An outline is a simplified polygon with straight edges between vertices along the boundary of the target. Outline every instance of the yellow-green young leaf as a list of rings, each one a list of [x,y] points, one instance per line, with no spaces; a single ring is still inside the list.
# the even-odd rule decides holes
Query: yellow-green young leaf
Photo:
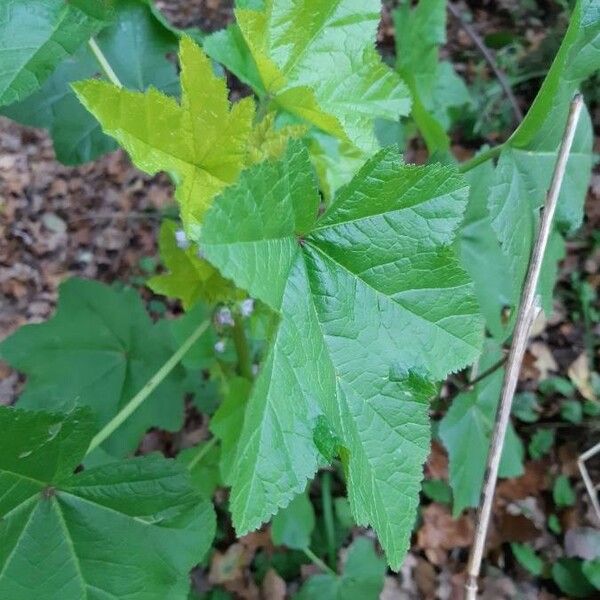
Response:
[[[302,491],[319,466],[331,459],[331,444],[323,443],[324,431],[337,438],[346,472],[349,499],[358,524],[373,524],[392,567],[399,568],[414,524],[424,461],[429,450],[428,400],[436,389],[427,379],[439,379],[476,359],[483,330],[469,279],[458,265],[453,239],[467,200],[466,182],[451,168],[434,165],[420,167],[403,165],[395,147],[379,151],[339,193],[327,211],[319,218],[320,201],[307,149],[301,142],[293,141],[282,159],[253,166],[242,173],[239,182],[217,198],[206,215],[198,241],[205,256],[240,287],[269,306],[279,317],[260,371],[247,402],[236,401],[222,416],[214,433],[234,446],[228,452],[226,482],[232,484],[230,502],[235,528],[240,535],[258,526]]]
[[[211,544],[215,530],[214,510],[210,502],[194,491],[187,470],[176,462],[156,455],[116,461],[73,474],[84,456],[94,432],[94,420],[89,409],[79,408],[66,415],[0,407],[0,591],[2,600],[68,600],[122,598],[133,600],[179,600],[185,597],[189,587],[189,570],[201,560]]]
[[[408,113],[410,103],[407,90],[399,76],[382,62],[374,47],[381,8],[380,0],[332,0],[317,2],[313,0],[266,0],[262,10],[236,9],[237,25],[206,39],[205,46],[209,54],[281,109],[297,116],[341,139],[347,139],[370,155],[377,147],[373,126],[374,119],[380,117],[393,120]]]
[[[287,125],[277,128],[275,121],[276,117],[276,112],[269,112],[260,122],[256,124],[252,131],[248,141],[248,165],[256,164],[264,160],[280,158],[284,152],[290,139],[302,138],[307,133],[308,129],[305,125],[300,124],[294,125]]]
[[[182,219],[188,231],[198,224],[214,196],[236,180],[245,162],[248,142],[254,115],[253,99],[245,99],[230,107],[225,80],[215,75],[210,61],[196,44],[189,38],[183,37],[180,44],[179,58],[181,69],[181,103],[152,88],[145,93],[128,91],[105,82],[93,80],[75,84],[74,88],[79,98],[101,123],[105,132],[113,136],[127,151],[136,165],[145,172],[153,174],[159,171],[167,171],[173,174],[178,182],[176,196],[180,204]]]
[[[146,284],[156,293],[181,300],[183,306],[186,311],[199,300],[213,301],[239,298],[241,293],[237,291],[230,281],[223,278],[215,267],[198,256],[198,246],[186,240],[184,232],[179,233],[177,224],[173,221],[166,220],[162,223],[159,235],[159,247],[161,259],[169,272],[152,277]],[[182,240],[178,246],[177,235],[182,235]]]

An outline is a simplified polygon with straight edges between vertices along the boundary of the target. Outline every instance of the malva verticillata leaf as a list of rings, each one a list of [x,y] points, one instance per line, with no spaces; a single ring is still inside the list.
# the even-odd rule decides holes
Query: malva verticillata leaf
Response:
[[[396,69],[409,87],[413,103],[412,108],[412,115],[427,145],[430,154],[449,149],[450,141],[446,132],[450,125],[450,112],[464,106],[473,103],[467,87],[460,77],[456,74],[450,61],[439,61],[439,49],[446,41],[446,0],[419,0],[418,4],[412,8],[409,3],[403,3],[393,12],[396,47]]]
[[[114,137],[127,151],[138,168],[150,174],[168,170],[177,180],[176,194],[185,228],[189,230],[199,223],[214,196],[236,180],[246,162],[248,140],[254,119],[254,103],[252,99],[244,99],[231,106],[225,80],[215,75],[210,61],[190,38],[183,37],[180,43],[179,60],[181,71],[181,103],[151,88],[145,93],[131,91],[106,82],[94,80],[77,83],[73,86],[79,98],[85,106],[101,123],[104,131]]]
[[[239,183],[227,189],[207,211],[198,242],[203,253],[227,277],[274,310],[280,319],[247,406],[228,480],[232,483],[231,510],[238,535],[254,529],[304,489],[307,481],[326,460],[313,437],[326,426],[341,441],[350,501],[358,523],[374,525],[392,567],[398,568],[405,553],[416,512],[423,464],[429,450],[428,400],[435,391],[428,379],[439,379],[473,361],[478,355],[483,328],[469,279],[458,265],[453,240],[466,203],[467,186],[454,169],[437,165],[422,167],[403,165],[395,147],[380,152],[362,168],[351,183],[341,190],[327,212],[318,219],[319,200],[307,149],[301,142],[291,143],[283,160],[262,163],[242,173]]]
[[[56,315],[46,323],[23,326],[0,344],[0,357],[28,376],[26,388],[19,400],[19,407],[40,410],[68,410],[78,404],[93,408],[98,426],[106,424],[144,385],[174,352],[170,337],[165,336],[160,324],[153,325],[137,293],[132,290],[117,291],[97,282],[71,278],[60,286]],[[114,456],[122,456],[135,449],[148,428],[157,426],[175,432],[181,427],[183,416],[182,372],[176,368],[145,401],[141,406],[101,447]]]
[[[83,458],[94,432],[93,419],[89,410],[80,408],[66,415],[0,407],[0,563],[0,597],[13,600],[40,598],[47,600],[79,600],[83,598],[128,598],[132,600],[181,600],[189,589],[189,570],[202,559],[212,542],[215,530],[215,515],[211,504],[193,491],[187,471],[175,461],[156,456],[119,461],[73,474]]]
[[[39,90],[22,101],[0,109],[1,113],[16,121],[30,126],[47,128],[52,136],[57,159],[65,164],[78,164],[89,161],[117,148],[116,142],[102,131],[100,124],[81,104],[70,86],[72,82],[93,77],[101,71],[99,65],[88,45],[84,43],[74,55],[63,60]],[[179,95],[179,82],[176,66],[166,55],[177,53],[178,37],[155,17],[150,0],[116,0],[114,5],[115,23],[105,28],[95,36],[96,42],[124,86],[141,92],[152,86],[172,96]]]
[[[265,0],[262,9],[238,8],[235,12],[237,24],[206,39],[204,46],[208,54],[249,85],[272,106],[295,116],[338,138],[349,141],[367,154],[372,154],[378,147],[373,128],[374,120],[379,117],[394,120],[408,113],[410,106],[408,91],[396,73],[383,63],[375,48],[376,33],[380,18],[381,4],[379,0],[330,0],[319,2],[312,0]]]
[[[214,267],[199,257],[199,251],[197,245],[187,240],[184,231],[179,229],[176,223],[170,220],[165,220],[161,225],[159,236],[159,246],[161,259],[168,272],[155,276],[148,280],[147,284],[155,293],[164,295],[181,300],[183,306],[186,311],[200,300],[212,301],[239,298],[240,294],[232,284],[222,278]],[[180,235],[180,242],[176,239]]]
[[[327,574],[314,575],[307,580],[296,597],[296,600],[374,600],[379,598],[384,585],[386,567],[385,562],[376,554],[371,541],[364,537],[359,537],[349,546],[347,557],[342,575],[338,576]]]
[[[110,0],[31,0],[25,2],[20,0],[4,0],[0,5],[0,107],[21,100],[36,90],[52,72],[61,61],[76,51],[86,41],[110,22],[112,15]]]
[[[517,304],[530,255],[537,225],[539,208],[543,205],[552,174],[571,99],[581,82],[600,68],[600,11],[596,0],[579,0],[574,9],[568,30],[547,76],[531,108],[522,123],[508,141],[500,156],[490,191],[486,192],[491,222],[508,261],[513,304]],[[591,172],[592,158],[592,129],[589,114],[585,110],[580,119],[560,193],[556,215],[558,229],[573,231],[580,225],[583,215],[583,204]],[[555,278],[556,263],[562,252],[562,238],[555,230],[545,268],[547,274],[541,285],[543,306],[547,312],[551,309],[551,294]]]
[[[449,479],[453,494],[453,515],[458,516],[465,507],[476,507],[479,502],[490,445],[491,433],[493,428],[505,370],[500,368],[475,385],[473,389],[459,394],[454,399],[448,411],[439,424],[439,435],[449,454]],[[510,423],[505,440],[499,472],[499,477],[516,477],[523,474],[523,461],[524,451],[523,444]],[[484,372],[502,360],[502,351],[496,342],[487,339],[479,365],[479,371]]]
[[[494,178],[494,166],[492,161],[486,161],[468,172],[466,176],[469,186],[469,199],[459,234],[461,264],[473,279],[475,293],[482,313],[485,318],[487,330],[496,340],[503,341],[510,332],[508,321],[503,319],[503,309],[513,307],[512,287],[508,259],[502,250],[492,225],[487,204],[487,197]]]
[[[278,512],[273,518],[271,526],[271,536],[272,540],[275,545],[284,545],[289,548],[300,550],[309,549],[312,534],[315,524],[315,516],[313,506],[306,492],[295,497],[288,506]]]

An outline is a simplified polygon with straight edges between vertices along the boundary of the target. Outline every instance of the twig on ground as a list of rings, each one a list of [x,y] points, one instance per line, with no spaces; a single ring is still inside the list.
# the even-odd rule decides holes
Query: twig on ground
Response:
[[[566,125],[540,223],[537,237],[530,260],[510,350],[498,409],[490,446],[480,503],[478,509],[475,536],[469,558],[465,588],[465,600],[475,600],[478,588],[477,580],[479,576],[504,441],[510,417],[512,402],[531,327],[539,309],[538,305],[537,288],[543,260],[549,237],[551,232],[558,199],[577,125],[583,105],[583,97],[579,93],[572,100]]]
[[[517,123],[520,123],[523,119],[523,114],[509,82],[504,72],[499,67],[491,50],[485,44],[481,38],[473,28],[463,18],[460,11],[452,2],[448,2],[447,6],[449,11],[458,22],[462,28],[472,40],[479,50],[494,73],[510,103]]]
[[[600,442],[580,455],[578,459],[578,466],[593,507],[600,524],[600,504],[598,498],[598,494],[592,481],[586,466],[585,462],[592,457],[600,453]]]

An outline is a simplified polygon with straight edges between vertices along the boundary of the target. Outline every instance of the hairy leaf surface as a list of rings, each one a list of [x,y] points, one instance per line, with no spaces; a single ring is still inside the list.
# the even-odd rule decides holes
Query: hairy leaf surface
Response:
[[[66,164],[78,164],[89,161],[117,148],[115,141],[103,132],[99,123],[82,105],[71,88],[72,82],[93,77],[101,71],[98,63],[88,46],[84,45],[73,55],[62,62],[38,91],[23,101],[4,108],[0,112],[14,120],[30,126],[47,128],[52,136],[57,159]],[[95,38],[98,45],[124,86],[136,90],[143,91],[152,86],[172,96],[178,95],[179,87],[176,66],[166,55],[177,53],[177,36],[156,18],[149,4],[150,0],[117,0],[115,6],[116,22],[99,33]]]
[[[13,103],[24,98],[36,90],[50,75],[56,66],[65,58],[71,55],[92,36],[108,24],[111,18],[111,2],[107,0],[29,0],[25,2],[18,0],[4,0],[0,6],[0,100],[0,106]]]
[[[153,325],[138,296],[133,290],[116,291],[100,283],[72,278],[60,286],[58,306],[54,317],[45,323],[24,326],[0,344],[0,356],[15,368],[28,375],[27,385],[19,400],[19,407],[34,409],[67,410],[78,404],[93,408],[99,426],[106,424],[124,404],[132,398],[172,354],[171,340],[158,325]],[[102,446],[112,455],[121,456],[134,449],[148,428],[160,427],[174,432],[182,426],[183,408],[179,371],[175,371],[166,378],[137,411]]]
[[[3,491],[0,502],[0,597],[15,600],[42,598],[49,600],[79,600],[83,598],[129,598],[133,600],[180,600],[189,588],[188,571],[200,561],[210,546],[215,532],[215,516],[211,504],[193,492],[187,472],[175,462],[156,456],[116,462],[72,475],[82,459],[94,432],[90,409],[80,409],[65,415],[0,407],[0,487]]]
[[[407,90],[397,74],[382,62],[374,46],[381,8],[379,0],[332,0],[327,2],[279,0],[266,0],[262,9],[238,8],[235,12],[238,24],[207,38],[205,45],[207,52],[277,107],[311,123],[320,129],[342,139],[348,139],[369,155],[378,148],[373,129],[374,118],[381,117],[393,120],[408,113],[410,103]]]
[[[198,240],[203,253],[224,275],[277,312],[281,318],[245,411],[243,426],[229,479],[232,483],[231,509],[238,534],[254,529],[306,487],[306,481],[325,460],[314,441],[316,425],[324,421],[344,445],[349,497],[358,523],[374,525],[391,564],[397,569],[405,551],[415,515],[423,464],[429,446],[428,399],[434,389],[424,379],[439,379],[474,360],[480,344],[481,324],[468,276],[459,268],[452,241],[465,206],[467,191],[464,181],[452,168],[403,166],[395,148],[379,152],[339,194],[325,214],[317,220],[319,199],[305,146],[293,142],[282,161],[262,163],[241,174],[240,183],[227,189],[208,211]]]

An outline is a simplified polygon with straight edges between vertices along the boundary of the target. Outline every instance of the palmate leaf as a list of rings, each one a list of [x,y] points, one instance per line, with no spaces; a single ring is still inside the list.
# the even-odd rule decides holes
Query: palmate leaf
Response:
[[[95,76],[100,70],[97,60],[86,43],[73,55],[62,62],[37,92],[22,101],[3,108],[0,112],[12,119],[26,125],[47,128],[52,136],[57,159],[66,164],[78,164],[89,161],[117,148],[115,141],[103,132],[99,123],[81,104],[69,84],[73,82]],[[117,74],[123,85],[129,88],[143,91],[152,86],[174,97],[180,92],[176,66],[167,56],[177,52],[177,36],[155,17],[151,5],[151,0],[114,0],[115,23],[102,30],[95,38],[98,45]]]
[[[200,561],[210,546],[215,532],[215,516],[211,504],[193,491],[186,470],[175,462],[155,456],[117,462],[73,474],[83,457],[94,432],[90,409],[78,409],[68,415],[26,411],[0,407],[0,548],[0,597],[13,600],[40,598],[47,600],[79,600],[83,598],[129,598],[133,600],[180,600],[189,588],[188,571]]]
[[[227,189],[209,209],[198,240],[205,255],[226,276],[277,312],[281,318],[246,408],[236,453],[228,480],[232,482],[231,503],[234,524],[239,535],[260,525],[305,488],[306,481],[326,459],[318,450],[317,430],[329,429],[342,442],[350,502],[358,522],[375,526],[392,567],[399,568],[415,517],[422,471],[429,444],[428,400],[435,390],[425,379],[438,379],[476,359],[482,331],[469,279],[458,265],[452,242],[465,205],[467,191],[464,181],[451,168],[403,166],[395,148],[379,152],[338,195],[328,211],[317,221],[319,199],[305,146],[295,141],[281,161],[261,164],[242,173],[239,183]]]
[[[185,227],[189,230],[199,223],[212,198],[237,178],[246,161],[248,138],[251,132],[255,106],[251,99],[245,99],[231,106],[225,81],[214,74],[210,61],[190,38],[183,37],[180,44],[179,60],[181,69],[181,103],[152,88],[145,93],[130,91],[102,81],[86,81],[73,85],[77,95],[86,107],[101,123],[104,131],[114,137],[127,151],[138,168],[150,174],[169,170],[177,179],[176,195]]]
[[[373,129],[374,118],[380,117],[392,120],[407,114],[410,106],[407,90],[397,74],[382,62],[374,46],[381,7],[380,0],[337,0],[317,1],[265,0],[262,9],[239,8],[235,11],[237,24],[206,39],[204,47],[209,55],[221,63],[279,109],[286,111],[341,139],[348,140],[369,155],[378,148]]]
[[[0,106],[13,103],[26,97],[38,88],[62,60],[72,54],[92,36],[108,24],[112,18],[110,0],[30,0],[26,3],[19,0],[4,0],[0,5]]]
[[[499,369],[475,385],[474,389],[460,394],[454,399],[450,408],[439,424],[439,434],[449,454],[449,476],[453,494],[453,513],[456,517],[464,508],[477,506],[481,492],[492,431],[504,375],[504,369]],[[509,424],[502,455],[499,473],[499,477],[516,477],[522,475],[524,448],[512,425]],[[479,371],[483,372],[495,365],[503,356],[498,344],[488,339],[479,366]]]
[[[138,296],[133,290],[116,291],[97,282],[72,278],[60,286],[56,315],[46,323],[24,326],[0,344],[0,357],[28,376],[27,385],[19,400],[19,407],[40,410],[68,410],[78,404],[93,408],[99,427],[105,424],[134,396],[174,352],[170,339],[159,325],[153,325]],[[148,428],[157,426],[174,432],[182,426],[183,401],[180,383],[183,373],[176,368],[145,401],[141,407],[101,447],[114,456],[122,456],[135,448]]]
[[[543,204],[554,166],[559,145],[564,129],[570,101],[580,83],[600,68],[600,8],[596,0],[578,0],[572,15],[569,28],[548,74],[530,110],[522,123],[508,141],[500,156],[495,173],[488,204],[492,225],[508,260],[514,305],[519,297],[528,262],[539,217],[537,212]],[[560,230],[572,231],[580,225],[583,214],[583,203],[590,176],[592,160],[592,130],[589,114],[584,110],[578,127],[557,207],[557,223]],[[555,232],[552,253],[555,258],[561,254],[561,238]],[[551,309],[551,298],[547,296],[552,286],[545,281],[544,308]],[[552,271],[556,267],[550,264],[546,267]]]

